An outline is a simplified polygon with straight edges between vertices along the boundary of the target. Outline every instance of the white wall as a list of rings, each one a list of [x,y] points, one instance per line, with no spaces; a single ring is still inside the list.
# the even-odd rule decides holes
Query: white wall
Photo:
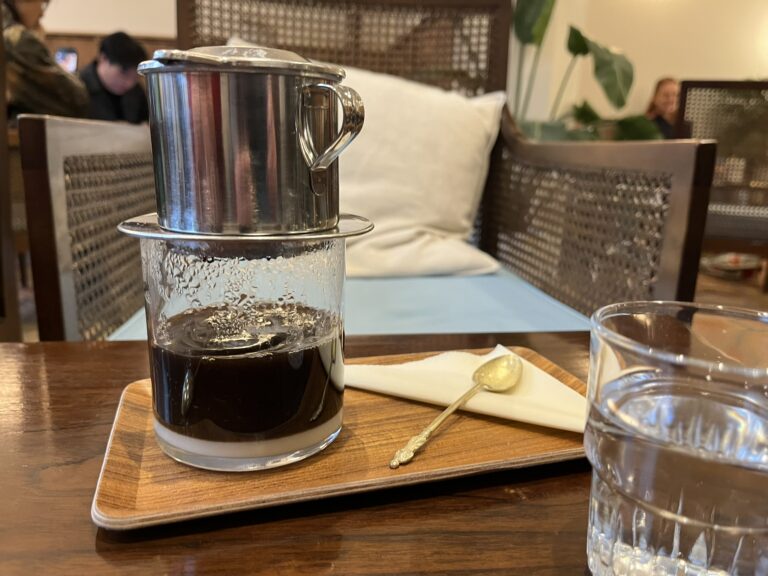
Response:
[[[635,66],[635,80],[625,112],[644,112],[657,78],[668,76],[684,79],[747,79],[768,78],[768,0],[590,0],[585,32],[597,41],[622,48]],[[601,113],[616,114],[595,83],[585,79],[582,84],[582,93]],[[591,70],[584,68],[582,77],[591,77]]]
[[[542,47],[542,51],[527,115],[529,119],[548,119],[553,100],[570,59],[566,48],[569,26],[573,25],[580,29],[585,26],[589,0],[559,0],[556,5]],[[518,57],[520,47],[513,33],[510,45],[508,81],[509,102],[511,110],[514,98]],[[561,114],[579,96],[582,77],[575,71],[569,83],[567,92],[560,110]],[[535,49],[529,45],[524,68],[522,101],[528,78],[528,73]]]
[[[598,112],[607,117],[644,112],[656,80],[664,75],[683,79],[768,79],[768,0],[558,0],[545,41],[534,95],[528,114],[528,119],[546,119],[560,80],[569,59],[565,46],[568,24],[576,25],[588,37],[602,44],[621,49],[634,64],[635,78],[627,106],[619,112],[613,108],[594,79],[591,60],[580,59],[567,93],[567,105],[587,99]],[[510,48],[510,75],[509,92],[513,93],[518,46],[512,41]]]
[[[176,38],[176,0],[52,0],[43,19],[43,25],[49,32],[79,34],[79,33],[100,35],[122,30],[132,35],[165,38]]]

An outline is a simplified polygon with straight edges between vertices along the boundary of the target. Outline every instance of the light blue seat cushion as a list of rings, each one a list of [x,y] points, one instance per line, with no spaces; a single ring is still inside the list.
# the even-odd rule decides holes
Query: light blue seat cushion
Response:
[[[366,279],[349,279],[346,285],[345,306],[345,330],[348,335],[370,335],[393,334],[567,331],[589,330],[588,318],[556,300],[509,271],[500,271],[494,274],[479,276],[454,276]]]
[[[519,332],[577,331],[590,329],[588,318],[556,300],[512,273],[501,271],[494,274],[479,276],[448,276],[368,279],[354,278],[347,280],[345,287],[345,330],[347,335]],[[125,340],[146,339],[145,312],[141,310],[111,335],[109,340]]]

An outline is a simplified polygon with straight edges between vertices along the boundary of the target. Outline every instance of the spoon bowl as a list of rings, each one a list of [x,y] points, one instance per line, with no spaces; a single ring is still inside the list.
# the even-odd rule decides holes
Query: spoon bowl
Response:
[[[484,363],[475,370],[472,377],[474,382],[481,385],[484,389],[493,392],[506,392],[515,386],[519,381],[522,370],[522,363],[519,356],[512,354],[507,354],[488,361]]]

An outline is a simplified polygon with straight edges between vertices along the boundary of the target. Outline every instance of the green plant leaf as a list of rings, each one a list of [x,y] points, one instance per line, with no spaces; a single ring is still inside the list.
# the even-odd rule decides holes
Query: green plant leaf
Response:
[[[589,55],[589,47],[587,39],[583,35],[577,28],[570,26],[568,39],[567,42],[567,48],[570,54],[574,56]]]
[[[594,61],[594,74],[609,101],[617,108],[621,108],[626,104],[627,98],[633,82],[633,64],[622,54],[604,47],[593,41],[586,39]]]
[[[642,115],[635,115],[626,117],[616,120],[615,140],[647,140],[662,139],[663,137],[656,124],[651,120]]]
[[[555,0],[517,0],[514,12],[514,32],[519,41],[524,45],[528,44],[541,45],[554,8]]]
[[[601,117],[587,101],[585,101],[580,105],[574,105],[572,111],[572,116],[575,121],[582,125],[587,126],[594,124],[600,121]]]

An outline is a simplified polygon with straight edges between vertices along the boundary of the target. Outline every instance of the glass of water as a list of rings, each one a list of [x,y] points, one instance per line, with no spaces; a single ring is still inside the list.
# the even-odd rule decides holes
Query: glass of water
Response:
[[[670,302],[634,302],[606,306],[593,314],[589,383],[589,415],[585,435],[586,453],[593,467],[587,547],[589,567],[594,575],[697,575],[768,575],[768,313],[735,308]]]

